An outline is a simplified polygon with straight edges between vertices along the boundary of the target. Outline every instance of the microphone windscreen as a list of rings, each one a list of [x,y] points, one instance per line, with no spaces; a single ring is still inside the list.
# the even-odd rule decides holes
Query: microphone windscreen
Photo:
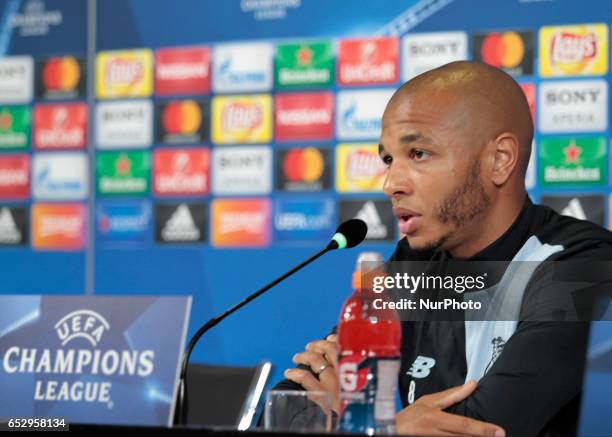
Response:
[[[336,234],[340,234],[344,236],[346,240],[346,246],[344,247],[350,248],[356,246],[362,242],[365,238],[368,230],[367,225],[363,220],[354,218],[346,221],[340,224],[336,230]]]

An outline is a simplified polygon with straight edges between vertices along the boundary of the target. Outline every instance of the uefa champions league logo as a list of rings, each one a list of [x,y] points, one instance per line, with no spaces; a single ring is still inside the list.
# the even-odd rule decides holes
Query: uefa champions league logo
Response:
[[[75,338],[84,338],[95,348],[100,341],[104,332],[109,330],[110,326],[104,317],[94,311],[85,309],[81,309],[69,313],[56,323],[54,327],[63,347]]]

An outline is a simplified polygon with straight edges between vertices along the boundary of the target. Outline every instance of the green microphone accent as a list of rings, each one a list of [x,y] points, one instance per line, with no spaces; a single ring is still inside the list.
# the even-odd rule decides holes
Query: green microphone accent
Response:
[[[337,233],[332,237],[332,241],[335,241],[338,245],[338,249],[342,249],[346,248],[347,244],[347,240],[345,236],[341,233]]]

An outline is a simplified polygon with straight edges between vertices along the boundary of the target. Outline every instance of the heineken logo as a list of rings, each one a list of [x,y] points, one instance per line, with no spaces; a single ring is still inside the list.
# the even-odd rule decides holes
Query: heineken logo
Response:
[[[580,137],[568,139],[562,138],[557,139],[553,138],[541,140],[539,153],[540,169],[540,182],[543,186],[550,185],[570,185],[581,184],[594,185],[603,184],[606,178],[607,143],[604,137]]]

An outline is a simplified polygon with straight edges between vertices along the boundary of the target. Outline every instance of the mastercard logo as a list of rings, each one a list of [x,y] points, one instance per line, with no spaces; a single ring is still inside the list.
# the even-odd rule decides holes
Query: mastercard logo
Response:
[[[286,154],[283,163],[283,169],[287,179],[292,182],[296,182],[300,181],[307,182],[314,182],[321,178],[324,170],[324,158],[320,151],[315,148],[310,147],[303,149],[292,149]]]
[[[79,65],[76,59],[71,56],[66,56],[64,57],[54,57],[49,59],[44,66],[43,69],[42,77],[44,85],[49,91],[70,91],[76,88],[80,80],[81,74]]]
[[[164,129],[168,134],[191,135],[196,133],[200,128],[202,120],[202,112],[198,104],[192,100],[178,101],[170,102],[164,109],[162,122]]]
[[[483,40],[481,48],[481,57],[484,62],[498,68],[514,68],[520,65],[525,55],[525,45],[521,36],[515,32],[505,32],[501,33],[492,33],[487,35]]]

